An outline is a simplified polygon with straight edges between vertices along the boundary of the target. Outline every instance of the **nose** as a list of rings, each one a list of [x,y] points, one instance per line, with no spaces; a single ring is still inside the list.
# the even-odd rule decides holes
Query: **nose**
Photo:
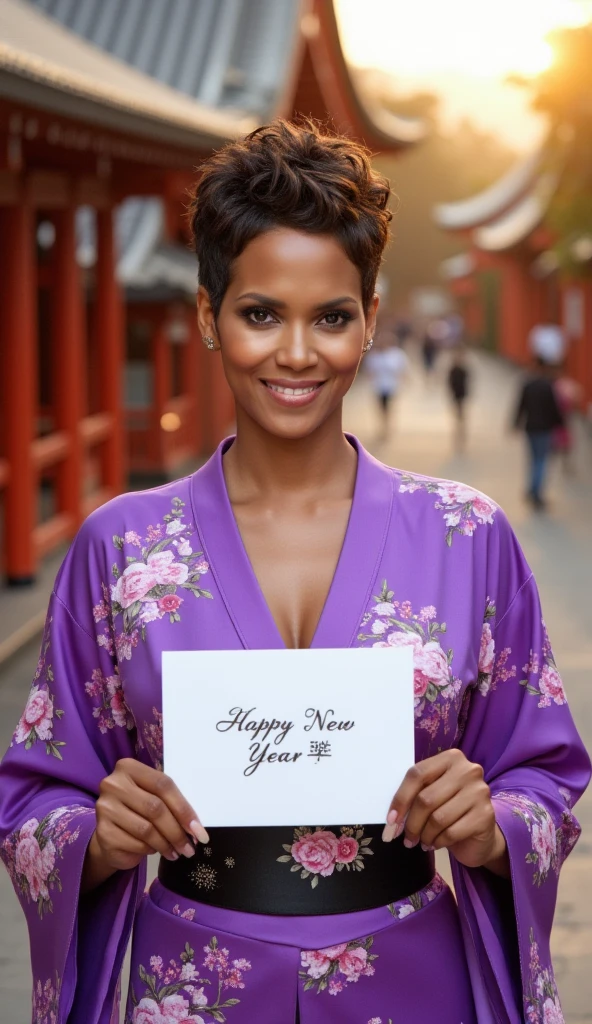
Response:
[[[304,324],[287,325],[282,335],[281,341],[275,356],[277,364],[295,370],[301,370],[318,364],[318,356],[313,334],[307,330]]]

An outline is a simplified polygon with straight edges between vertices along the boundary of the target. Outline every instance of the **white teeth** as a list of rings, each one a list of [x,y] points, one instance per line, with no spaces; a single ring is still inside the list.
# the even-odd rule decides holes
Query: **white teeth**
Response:
[[[315,390],[315,386],[304,388],[293,388],[283,387],[269,383],[267,386],[272,390],[279,393],[289,395],[299,396],[308,394]]]

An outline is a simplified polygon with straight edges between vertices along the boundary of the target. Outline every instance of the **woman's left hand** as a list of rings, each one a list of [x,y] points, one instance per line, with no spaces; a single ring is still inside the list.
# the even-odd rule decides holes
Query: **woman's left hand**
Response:
[[[388,842],[405,831],[405,845],[411,847],[421,843],[426,848],[447,848],[457,861],[468,867],[486,867],[496,874],[510,878],[508,853],[504,836],[496,822],[489,787],[485,781],[481,765],[470,762],[460,750],[455,748],[440,753],[417,763],[408,771],[391,804],[383,837]]]

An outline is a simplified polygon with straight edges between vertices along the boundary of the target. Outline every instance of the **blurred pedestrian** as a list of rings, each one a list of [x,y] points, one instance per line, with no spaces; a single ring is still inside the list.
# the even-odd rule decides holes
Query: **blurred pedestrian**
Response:
[[[426,376],[430,376],[433,370],[437,354],[438,348],[437,342],[430,331],[431,325],[428,325],[423,338],[422,347],[422,359]]]
[[[451,364],[448,375],[448,386],[452,397],[456,418],[456,447],[460,452],[464,449],[466,441],[465,403],[469,392],[470,374],[466,361],[466,353],[464,347],[459,347],[453,351]]]
[[[519,399],[515,417],[515,427],[524,429],[526,434],[530,459],[527,498],[536,510],[543,510],[545,506],[543,493],[548,457],[552,450],[553,432],[564,425],[564,419],[555,394],[552,378],[555,369],[538,356],[535,371],[523,384]]]
[[[409,369],[409,361],[407,356],[398,344],[392,342],[393,335],[378,333],[376,338],[374,350],[366,356],[366,368],[370,376],[374,393],[378,403],[381,420],[381,436],[384,440],[388,437],[390,422],[390,411],[393,401],[398,393],[402,382]]]
[[[564,420],[563,424],[554,429],[552,443],[553,451],[560,456],[564,473],[570,476],[573,472],[573,459],[574,437],[572,425],[573,414],[580,404],[583,396],[583,390],[580,384],[568,376],[563,365],[558,370],[554,383],[555,395]]]

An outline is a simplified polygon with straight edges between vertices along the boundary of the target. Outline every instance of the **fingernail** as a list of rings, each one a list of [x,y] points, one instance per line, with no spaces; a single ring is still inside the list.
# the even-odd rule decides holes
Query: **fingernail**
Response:
[[[384,827],[382,835],[382,840],[387,843],[392,841],[395,838],[396,828],[395,826],[387,823]]]
[[[196,819],[194,819],[189,826],[191,832],[198,842],[205,844],[209,843],[209,835],[201,823]]]
[[[190,843],[186,843],[182,849],[183,855],[188,858],[192,858],[195,854],[195,849]]]
[[[413,848],[417,845],[419,840],[418,839],[412,840],[406,837],[404,840],[404,846],[409,849]]]
[[[388,813],[387,818],[387,825],[394,825],[397,821],[398,813],[395,809],[391,809]]]
[[[425,852],[432,852],[436,851],[434,846],[426,845],[423,843],[421,843],[421,849]]]
[[[164,855],[166,860],[167,859],[171,861],[175,861],[179,859],[179,854],[175,851],[170,851],[170,853]]]

